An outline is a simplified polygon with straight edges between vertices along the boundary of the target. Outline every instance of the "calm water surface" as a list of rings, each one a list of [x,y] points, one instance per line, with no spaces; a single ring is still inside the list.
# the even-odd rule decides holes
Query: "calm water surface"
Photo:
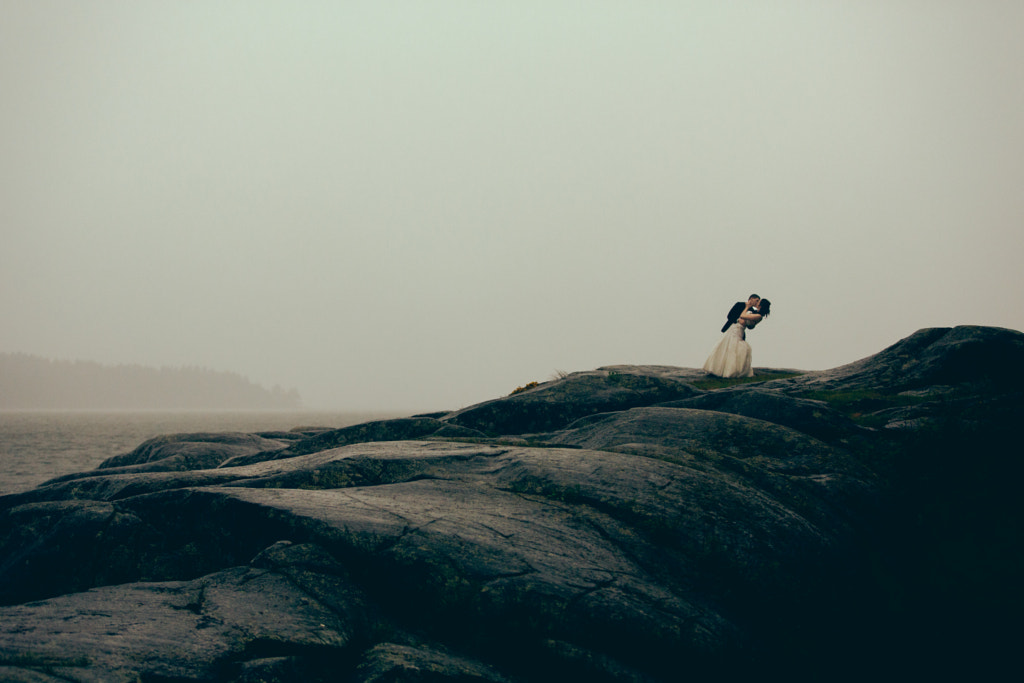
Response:
[[[285,431],[302,426],[316,426],[338,428],[372,420],[401,416],[393,413],[279,412],[116,412],[0,411],[0,495],[26,490],[56,476],[93,469],[108,457],[129,452],[146,440],[164,434],[196,432],[240,432]]]

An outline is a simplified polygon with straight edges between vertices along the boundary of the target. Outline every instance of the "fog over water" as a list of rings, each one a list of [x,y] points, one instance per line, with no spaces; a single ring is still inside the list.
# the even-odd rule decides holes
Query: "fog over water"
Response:
[[[772,300],[772,317],[750,334],[755,366],[825,369],[869,355],[922,327],[976,324],[1022,327],[1010,304],[1018,289],[1024,215],[1024,4],[1016,0],[849,2],[297,2],[32,1],[0,3],[0,351],[108,363],[205,367],[300,391],[307,407],[343,410],[428,410],[466,406],[554,374],[625,362],[701,367],[731,304],[754,291]]]
[[[92,470],[109,458],[132,451],[148,440],[162,435],[225,432],[262,433],[271,438],[270,432],[316,427],[340,428],[373,420],[393,418],[393,413],[349,413],[294,411],[74,411],[0,411],[0,495],[27,490],[55,477]]]

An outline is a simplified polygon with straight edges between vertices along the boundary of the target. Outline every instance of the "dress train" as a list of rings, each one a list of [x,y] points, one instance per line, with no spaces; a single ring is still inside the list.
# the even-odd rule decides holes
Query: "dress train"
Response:
[[[753,377],[751,346],[745,341],[745,324],[741,321],[730,326],[712,352],[703,366],[704,371],[712,375],[725,378],[748,377]]]

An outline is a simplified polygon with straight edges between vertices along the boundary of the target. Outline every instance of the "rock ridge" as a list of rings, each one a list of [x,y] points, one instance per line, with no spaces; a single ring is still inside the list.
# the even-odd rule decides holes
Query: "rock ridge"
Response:
[[[17,681],[168,680],[265,681],[659,681],[758,678],[833,680],[887,667],[944,674],[960,663],[976,674],[1012,651],[1004,620],[1024,609],[1022,519],[1014,488],[1024,466],[1005,446],[1023,406],[1024,334],[1009,329],[966,326],[922,330],[868,358],[820,373],[758,369],[753,382],[711,382],[698,370],[660,366],[613,366],[574,373],[465,409],[309,432],[171,435],[152,440],[97,467],[0,500],[0,678]]]

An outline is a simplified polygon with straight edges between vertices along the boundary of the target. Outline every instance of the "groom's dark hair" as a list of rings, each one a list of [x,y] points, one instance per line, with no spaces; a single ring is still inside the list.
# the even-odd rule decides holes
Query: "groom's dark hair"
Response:
[[[760,299],[761,297],[755,293],[756,294],[751,294],[748,298],[748,300],[752,298],[756,298]]]

